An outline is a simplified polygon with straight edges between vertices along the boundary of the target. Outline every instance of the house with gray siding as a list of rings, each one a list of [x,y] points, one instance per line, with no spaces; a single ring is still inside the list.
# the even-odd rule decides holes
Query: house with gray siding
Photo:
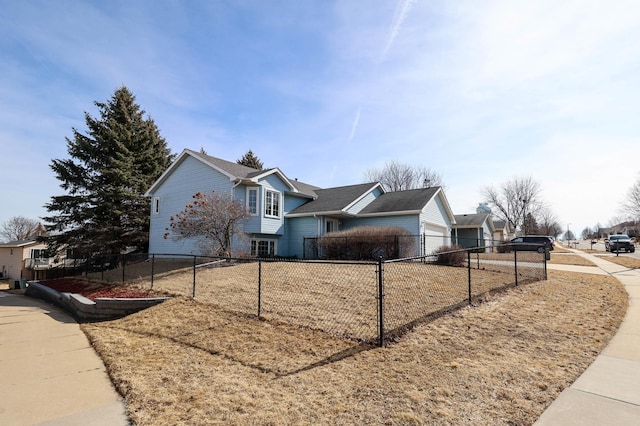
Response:
[[[469,214],[455,215],[455,223],[452,228],[452,242],[457,245],[467,248],[480,247],[490,247],[493,243],[493,237],[495,229],[490,213],[478,213],[474,214]]]
[[[496,241],[507,241],[511,239],[513,235],[511,228],[508,222],[503,220],[493,220],[494,228],[493,239]]]
[[[251,217],[242,225],[245,237],[234,240],[233,253],[264,256],[295,256],[301,258],[305,256],[304,245],[305,238],[316,238],[332,232],[363,226],[401,226],[412,234],[424,238],[417,254],[431,252],[448,241],[455,219],[441,187],[425,188],[387,193],[379,182],[374,182],[330,188],[322,188],[290,179],[278,168],[257,170],[191,150],[185,149],[145,194],[151,199],[150,254],[206,254],[200,241],[170,238],[164,238],[172,216],[183,210],[197,192],[207,193],[213,191],[228,194],[246,205]]]

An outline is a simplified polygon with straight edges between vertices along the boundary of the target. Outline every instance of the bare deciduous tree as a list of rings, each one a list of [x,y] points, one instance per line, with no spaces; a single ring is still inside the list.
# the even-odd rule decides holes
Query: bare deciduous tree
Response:
[[[581,231],[581,235],[582,239],[586,240],[587,239],[592,238],[593,234],[594,234],[593,230],[589,227],[587,226]]]
[[[212,253],[223,256],[231,255],[233,237],[241,232],[240,225],[249,215],[245,206],[240,202],[233,199],[229,194],[212,192],[204,194],[199,192],[192,196],[193,201],[186,205],[185,209],[170,218],[170,224],[164,235],[165,239],[173,234],[174,238],[201,238]]]
[[[415,167],[395,161],[391,161],[386,163],[382,169],[370,168],[365,173],[365,181],[372,182],[380,182],[385,190],[392,192],[426,187],[443,186],[442,179],[440,174],[427,167]]]
[[[540,185],[530,177],[516,177],[506,182],[502,183],[498,189],[492,186],[483,187],[482,194],[486,201],[495,207],[494,213],[499,219],[507,221],[513,229],[517,230],[526,235],[528,230],[525,225],[525,219],[529,213],[535,217],[543,206],[540,196]]]
[[[7,242],[9,241],[24,240],[37,236],[40,227],[38,221],[21,216],[16,216],[3,223],[0,227],[0,240]]]
[[[636,220],[640,219],[640,176],[629,190],[627,194],[627,200],[623,203],[622,210],[626,213],[632,218]]]
[[[538,215],[538,226],[540,234],[549,236],[558,237],[563,231],[563,230],[555,214],[552,210],[547,207],[540,208]]]

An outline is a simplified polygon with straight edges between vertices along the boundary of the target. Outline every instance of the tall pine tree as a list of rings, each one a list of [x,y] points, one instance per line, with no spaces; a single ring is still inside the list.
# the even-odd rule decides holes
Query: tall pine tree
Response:
[[[49,232],[48,242],[51,248],[57,251],[69,249],[84,255],[100,253],[116,254],[128,249],[145,250],[148,246],[150,202],[143,194],[169,165],[174,157],[155,124],[135,102],[135,96],[125,87],[118,88],[107,103],[94,102],[99,110],[100,118],[94,118],[85,111],[85,119],[88,131],[84,134],[73,128],[73,139],[66,138],[69,159],[53,159],[50,165],[67,194],[53,197],[45,206],[50,215],[44,218]]]
[[[264,169],[263,168],[263,164],[255,154],[250,150],[244,154],[242,158],[236,161],[236,163],[242,165],[260,170]]]

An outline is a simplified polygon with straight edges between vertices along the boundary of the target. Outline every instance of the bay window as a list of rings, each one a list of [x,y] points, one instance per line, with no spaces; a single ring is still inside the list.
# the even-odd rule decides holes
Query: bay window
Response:
[[[280,218],[280,193],[275,191],[269,190],[265,190],[265,216],[269,217]]]

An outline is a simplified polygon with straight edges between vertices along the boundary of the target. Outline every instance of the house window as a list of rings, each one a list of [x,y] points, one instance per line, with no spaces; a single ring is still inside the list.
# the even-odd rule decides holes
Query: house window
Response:
[[[153,210],[154,214],[159,214],[160,212],[160,199],[159,197],[155,197],[153,203]]]
[[[10,248],[10,255],[14,255],[14,251],[13,248]]]
[[[325,229],[326,233],[334,232],[338,230],[338,221],[334,219],[327,219]]]
[[[246,198],[247,202],[247,207],[249,214],[254,216],[258,214],[258,188],[247,188],[247,194]]]
[[[32,249],[31,252],[31,257],[32,259],[45,258],[47,257],[46,250],[44,249]]]
[[[251,240],[251,255],[261,257],[270,257],[275,256],[276,250],[276,240]]]
[[[279,218],[280,216],[280,193],[270,190],[265,190],[265,216]]]

